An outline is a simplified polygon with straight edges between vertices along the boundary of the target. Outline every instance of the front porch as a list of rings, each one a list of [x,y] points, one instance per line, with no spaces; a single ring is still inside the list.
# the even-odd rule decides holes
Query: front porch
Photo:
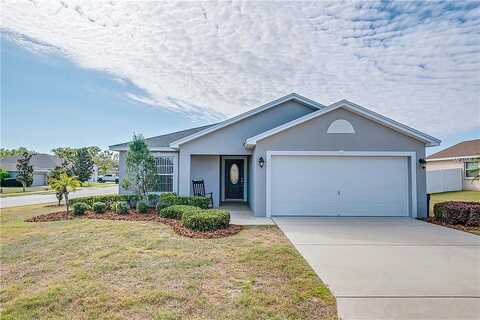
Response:
[[[250,198],[249,193],[251,189],[251,183],[250,179],[251,173],[251,156],[247,155],[191,155],[189,163],[189,181],[190,189],[188,194],[193,195],[193,181],[203,181],[206,193],[212,193],[214,207],[219,207],[221,203],[228,202],[250,204]],[[182,189],[181,181],[178,189]]]
[[[236,202],[222,202],[219,208],[230,211],[231,218],[231,223],[239,225],[274,225],[273,220],[267,217],[256,217],[249,207],[248,203]]]

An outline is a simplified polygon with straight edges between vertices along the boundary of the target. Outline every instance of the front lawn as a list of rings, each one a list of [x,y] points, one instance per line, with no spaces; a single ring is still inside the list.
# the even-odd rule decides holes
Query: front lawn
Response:
[[[437,193],[431,194],[430,207],[430,216],[433,216],[433,208],[434,204],[441,202],[450,201],[473,201],[480,202],[480,191],[459,191],[455,192],[451,192]]]
[[[21,195],[44,194],[50,194],[55,192],[48,186],[35,186],[33,187],[29,187],[25,188],[25,192],[23,192],[23,188],[21,187],[3,187],[2,193],[0,193],[0,197],[23,196]]]
[[[238,235],[216,239],[192,239],[176,235],[170,227],[159,223],[145,222],[78,219],[66,221],[28,223],[23,220],[44,213],[58,211],[58,207],[45,205],[1,209],[1,250],[2,272],[0,298],[2,319],[238,319],[336,319],[336,303],[332,295],[276,226],[245,227]]]
[[[102,183],[98,182],[84,182],[80,185],[82,185],[82,187],[90,187],[103,188],[115,186],[118,185],[113,182],[106,182]]]

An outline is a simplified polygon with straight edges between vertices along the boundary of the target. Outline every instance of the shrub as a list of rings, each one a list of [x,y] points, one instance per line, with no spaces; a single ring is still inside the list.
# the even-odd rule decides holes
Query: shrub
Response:
[[[192,212],[197,212],[201,210],[200,208],[192,206],[184,205],[174,205],[162,209],[158,212],[162,218],[175,219],[179,220],[180,219],[186,214]]]
[[[120,201],[115,204],[115,212],[118,214],[127,214],[129,209],[129,207],[128,202],[124,201]]]
[[[183,205],[187,205],[199,207],[203,209],[207,209],[209,205],[210,201],[210,199],[206,197],[196,196],[178,196],[177,198],[176,196],[175,204]]]
[[[174,194],[176,193],[162,193],[160,196],[159,202],[156,207],[160,206],[160,209],[165,208],[176,204],[178,203],[175,203],[177,196]]]
[[[94,202],[102,202],[106,204],[107,209],[114,209],[115,202],[116,203],[120,201],[132,201],[137,199],[138,197],[135,195],[121,195],[115,194],[117,195],[103,195],[97,196],[81,197],[69,200],[69,203],[72,205],[78,202],[83,202],[93,207]]]
[[[149,207],[155,208],[157,204],[158,204],[160,200],[160,196],[157,194],[150,194],[147,196],[148,202]]]
[[[445,202],[434,204],[434,213],[435,219],[449,224],[456,225],[458,224],[463,225],[469,224],[474,225],[478,222],[479,218],[478,217],[480,209],[480,203],[476,202],[447,201],[449,202]]]
[[[160,195],[160,209],[168,207],[174,205],[185,205],[198,207],[203,209],[207,209],[210,203],[210,199],[206,197],[194,196],[178,196],[173,193],[164,193]]]
[[[147,213],[147,211],[149,207],[146,201],[141,200],[137,202],[136,207],[136,211],[139,213]]]
[[[104,213],[106,211],[107,207],[105,203],[101,202],[95,202],[92,207],[94,212],[97,213]]]
[[[197,231],[209,231],[226,228],[229,226],[230,220],[230,215],[228,211],[215,209],[211,209],[209,210],[205,210],[193,212],[189,212],[185,213],[182,217],[182,224],[186,227],[192,230]]]
[[[473,206],[470,211],[470,215],[468,221],[466,222],[466,226],[475,227],[479,227],[480,225],[480,204],[477,206]]]
[[[86,212],[84,211],[90,210],[91,207],[87,204],[82,202],[77,202],[72,206],[73,212],[76,215],[82,215]]]

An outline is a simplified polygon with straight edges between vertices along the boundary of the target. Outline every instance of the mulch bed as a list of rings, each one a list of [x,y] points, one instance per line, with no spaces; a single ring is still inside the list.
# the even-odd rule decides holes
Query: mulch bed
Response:
[[[184,227],[179,220],[161,218],[154,209],[149,209],[147,213],[143,214],[130,210],[128,214],[121,215],[111,211],[99,214],[89,211],[82,215],[74,215],[65,211],[55,212],[32,217],[24,221],[29,222],[45,222],[78,219],[92,219],[111,220],[159,222],[171,226],[176,233],[183,236],[191,238],[204,238],[208,239],[225,237],[233,235],[239,232],[243,228],[239,225],[229,225],[228,228],[205,232],[194,231]]]
[[[454,225],[445,223],[441,221],[437,220],[433,217],[429,217],[427,220],[428,222],[442,226],[451,228],[455,229],[474,234],[479,235],[480,235],[480,227],[470,227],[462,225]]]

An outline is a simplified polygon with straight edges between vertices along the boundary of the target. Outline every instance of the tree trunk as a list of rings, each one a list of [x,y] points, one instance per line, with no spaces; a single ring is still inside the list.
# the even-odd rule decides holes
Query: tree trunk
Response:
[[[69,205],[68,196],[68,192],[65,192],[64,194],[65,198],[65,202],[67,211],[68,214],[69,212]]]
[[[25,183],[22,182],[22,184],[23,192],[27,191],[25,189]]]

